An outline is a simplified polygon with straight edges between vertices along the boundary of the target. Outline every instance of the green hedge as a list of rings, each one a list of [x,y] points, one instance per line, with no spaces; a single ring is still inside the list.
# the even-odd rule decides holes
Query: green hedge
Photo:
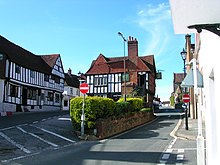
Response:
[[[112,99],[100,97],[86,97],[85,100],[85,106],[84,110],[85,116],[85,128],[92,128],[95,126],[97,118],[102,118],[113,115],[115,110],[115,103]],[[77,97],[70,100],[70,116],[72,120],[73,125],[75,129],[79,129],[81,126],[82,105],[83,102],[83,97]]]
[[[119,101],[115,102],[111,99],[110,98],[96,97],[85,97],[85,107],[84,111],[85,115],[85,128],[93,128],[96,124],[96,120],[100,118],[107,118],[111,116],[115,116],[136,111],[140,111],[143,107],[143,100],[139,98],[127,98],[127,102],[124,102],[123,99],[119,99]],[[82,105],[83,101],[83,97],[77,97],[70,100],[70,115],[73,125],[75,129],[80,129],[81,125]]]
[[[127,98],[126,101],[127,102],[129,103],[128,107],[127,105],[128,111],[140,111],[143,107],[143,99],[139,98]],[[124,102],[123,98],[122,98],[117,101],[118,102]]]

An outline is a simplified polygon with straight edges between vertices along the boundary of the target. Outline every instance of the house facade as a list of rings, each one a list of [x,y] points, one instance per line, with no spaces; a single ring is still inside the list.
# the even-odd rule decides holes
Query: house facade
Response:
[[[195,0],[187,1],[181,1],[181,3],[177,0],[170,0],[173,22],[175,33],[186,34],[192,33],[195,39],[195,50],[191,49],[190,44],[191,46],[190,35],[186,36],[186,42],[188,58],[188,62],[192,63],[193,72],[191,72],[192,80],[187,83],[193,91],[194,98],[190,100],[194,102],[195,112],[198,119],[197,151],[197,164],[202,165],[209,165],[218,164],[220,160],[220,140],[219,142],[220,134],[220,120],[217,118],[220,116],[219,105],[220,95],[219,97],[220,85],[220,76],[219,72],[220,68],[218,57],[220,53],[220,49],[219,45],[220,41],[220,16],[219,18],[220,10],[219,11],[220,1],[210,0],[203,0],[199,2]],[[205,138],[203,135],[203,127],[205,125]],[[190,76],[189,72],[186,76]],[[205,124],[203,126],[202,120]],[[186,11],[188,12],[181,12]]]
[[[70,100],[75,97],[80,96],[79,85],[80,85],[79,78],[78,76],[74,75],[71,73],[71,69],[69,69],[67,74],[66,72],[65,75],[65,81],[64,85],[63,100],[63,110],[70,110]]]
[[[38,111],[39,110],[60,110],[62,101],[62,95],[64,88],[64,75],[62,63],[61,58],[59,54],[45,55],[36,55],[11,42],[4,37],[0,36],[0,113],[9,112]]]
[[[138,41],[134,37],[129,37],[127,42],[128,46],[128,56],[122,57],[112,57],[108,58],[101,54],[97,57],[97,59],[93,61],[89,69],[86,73],[87,82],[89,85],[89,91],[87,94],[91,96],[100,96],[105,97],[112,98],[116,100],[123,96],[125,93],[127,96],[132,95],[136,95],[143,96],[146,102],[150,104],[152,103],[155,92],[155,85],[156,73],[154,57],[153,55],[145,56],[138,56]],[[124,61],[125,63],[125,71],[124,68]]]

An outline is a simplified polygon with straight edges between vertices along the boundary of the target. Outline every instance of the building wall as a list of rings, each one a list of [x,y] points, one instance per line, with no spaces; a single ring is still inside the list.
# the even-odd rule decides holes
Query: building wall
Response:
[[[220,114],[219,106],[220,94],[219,96],[220,88],[220,73],[219,75],[220,67],[218,59],[220,55],[220,46],[219,48],[220,41],[220,37],[210,32],[203,30],[200,35],[201,39],[201,47],[199,53],[199,67],[202,73],[203,73],[204,87],[200,92],[199,99],[199,107],[202,108],[204,119],[205,117],[206,131],[206,148],[207,164],[218,164],[220,161],[220,140],[219,142],[220,136],[220,122],[219,118]]]

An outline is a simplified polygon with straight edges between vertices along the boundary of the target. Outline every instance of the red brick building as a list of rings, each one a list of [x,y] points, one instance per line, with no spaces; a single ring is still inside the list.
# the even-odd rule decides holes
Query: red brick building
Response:
[[[95,96],[100,96],[112,98],[117,99],[121,97],[125,93],[124,89],[124,85],[126,84],[126,95],[129,96],[137,94],[145,97],[147,102],[151,103],[155,94],[155,87],[156,71],[154,57],[153,55],[145,56],[138,56],[138,41],[134,37],[129,37],[127,42],[128,46],[128,56],[116,57],[112,57],[108,58],[101,54],[97,57],[97,59],[92,62],[91,66],[87,72],[86,71],[87,82],[89,85],[89,90],[88,95]],[[126,75],[124,77],[124,59],[125,61],[125,71]],[[123,82],[126,78],[126,83]]]

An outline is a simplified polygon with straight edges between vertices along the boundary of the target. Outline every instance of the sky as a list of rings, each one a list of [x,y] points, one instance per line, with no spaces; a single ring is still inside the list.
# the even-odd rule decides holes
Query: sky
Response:
[[[183,73],[183,62],[180,53],[185,45],[185,36],[174,33],[169,2],[169,0],[110,0],[108,1],[100,0],[12,0],[0,0],[0,18],[1,22],[0,27],[0,34],[12,42],[37,55],[60,54],[65,73],[70,67],[74,75],[80,72],[84,73],[89,69],[92,62],[101,53],[107,57],[113,57],[124,56],[123,39],[118,34],[119,30],[127,39],[130,36],[137,38],[139,46],[139,56],[154,55],[157,70],[162,70],[162,80],[156,80],[156,96],[160,97],[163,101],[167,101],[173,91],[173,73]],[[127,46],[126,48],[126,56],[127,54]]]

